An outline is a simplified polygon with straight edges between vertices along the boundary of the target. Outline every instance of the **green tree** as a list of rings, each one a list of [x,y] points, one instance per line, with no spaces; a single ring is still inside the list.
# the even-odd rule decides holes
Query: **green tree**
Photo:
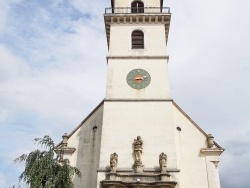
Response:
[[[14,163],[20,162],[21,163],[25,162],[25,169],[19,177],[19,181],[23,181],[31,188],[73,188],[74,186],[72,180],[74,176],[81,178],[81,174],[80,170],[75,167],[69,166],[69,160],[56,157],[54,150],[55,145],[53,140],[49,136],[45,136],[42,138],[36,138],[35,141],[39,145],[41,146],[42,151],[38,149],[29,153],[30,154],[24,154],[14,160]]]

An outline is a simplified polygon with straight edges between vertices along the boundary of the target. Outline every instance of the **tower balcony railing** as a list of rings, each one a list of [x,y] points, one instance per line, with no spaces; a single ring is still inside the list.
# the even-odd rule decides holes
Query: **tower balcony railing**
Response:
[[[162,13],[169,14],[170,12],[170,7],[118,7],[116,8],[106,8],[105,10],[105,14],[157,14]]]

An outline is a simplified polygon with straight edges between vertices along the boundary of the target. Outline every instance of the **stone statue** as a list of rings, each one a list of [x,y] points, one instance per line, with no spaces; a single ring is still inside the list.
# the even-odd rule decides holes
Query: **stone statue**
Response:
[[[141,156],[142,154],[142,147],[143,141],[142,141],[140,136],[137,136],[137,139],[134,139],[134,148],[135,162],[134,166],[142,166]]]
[[[114,153],[110,155],[110,164],[111,172],[116,172],[118,160],[118,155],[115,153]]]
[[[167,171],[167,155],[162,152],[159,156],[159,162],[161,173],[166,173]]]

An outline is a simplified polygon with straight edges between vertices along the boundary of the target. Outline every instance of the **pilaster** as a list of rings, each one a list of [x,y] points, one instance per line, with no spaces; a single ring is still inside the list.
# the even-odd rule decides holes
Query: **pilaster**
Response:
[[[220,182],[218,168],[218,164],[220,160],[220,158],[219,157],[224,150],[225,149],[217,148],[204,148],[200,151],[204,154],[205,154],[207,170],[208,183],[209,187],[207,188],[220,188]]]

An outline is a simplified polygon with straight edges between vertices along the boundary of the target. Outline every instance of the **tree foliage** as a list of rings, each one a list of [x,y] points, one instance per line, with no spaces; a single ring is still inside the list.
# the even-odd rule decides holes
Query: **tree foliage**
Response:
[[[72,178],[76,175],[77,177],[81,177],[81,172],[75,167],[69,166],[69,159],[59,159],[54,151],[55,144],[53,140],[49,136],[45,136],[42,138],[36,138],[35,141],[37,144],[41,146],[42,151],[38,149],[29,153],[30,154],[24,154],[14,160],[14,163],[20,162],[21,163],[25,162],[25,169],[19,177],[19,180],[24,182],[32,188],[74,188]]]

